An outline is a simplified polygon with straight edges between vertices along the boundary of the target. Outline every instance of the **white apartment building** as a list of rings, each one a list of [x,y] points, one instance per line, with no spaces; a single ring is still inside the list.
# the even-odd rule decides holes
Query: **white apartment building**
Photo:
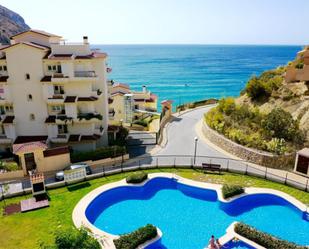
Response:
[[[83,42],[79,44],[66,43],[60,36],[37,30],[30,30],[11,37],[11,45],[0,47],[0,112],[1,116],[0,127],[0,149],[11,148],[13,143],[18,144],[36,141],[45,141],[52,147],[67,145],[78,151],[94,149],[99,146],[107,145],[108,115],[107,72],[107,54],[91,49],[87,37],[83,37]]]

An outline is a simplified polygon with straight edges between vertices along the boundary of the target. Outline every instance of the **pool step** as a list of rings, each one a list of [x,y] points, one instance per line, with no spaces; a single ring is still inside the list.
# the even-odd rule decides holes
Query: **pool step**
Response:
[[[309,212],[307,211],[306,210],[303,214],[303,219],[307,221],[309,221]]]

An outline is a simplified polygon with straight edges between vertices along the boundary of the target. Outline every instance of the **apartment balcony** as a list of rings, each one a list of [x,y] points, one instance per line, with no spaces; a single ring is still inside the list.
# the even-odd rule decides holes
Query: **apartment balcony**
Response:
[[[60,114],[62,115],[57,115],[55,118],[55,123],[58,124],[66,124],[71,123],[73,122],[73,118],[72,117],[68,117],[68,116],[64,114],[65,115]]]
[[[47,98],[47,104],[64,104],[65,95],[63,94],[55,94]]]
[[[10,138],[9,138],[4,134],[0,134],[0,144],[12,144],[13,142],[14,141]]]
[[[68,143],[70,135],[68,134],[58,134],[57,137],[54,137],[49,140],[53,143],[58,143],[62,144],[64,143]]]
[[[96,73],[94,72],[96,71],[74,71],[74,77],[81,78],[90,78],[97,77]]]
[[[101,136],[104,132],[104,130],[103,126],[99,126],[101,127],[95,127],[94,132],[95,135],[97,135]]]
[[[86,123],[90,122],[88,123],[94,122],[98,122],[103,120],[103,116],[100,114],[95,112],[92,112],[88,113],[80,113],[77,115],[77,119],[73,121],[76,122],[81,122],[85,123],[86,121]]]

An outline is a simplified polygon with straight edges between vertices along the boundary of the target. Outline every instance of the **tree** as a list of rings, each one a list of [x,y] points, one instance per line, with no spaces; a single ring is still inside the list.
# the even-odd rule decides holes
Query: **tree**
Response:
[[[292,115],[281,108],[275,108],[267,115],[266,116],[262,124],[264,129],[274,137],[278,138],[282,138],[290,141],[300,132],[299,129],[298,122],[293,119]]]

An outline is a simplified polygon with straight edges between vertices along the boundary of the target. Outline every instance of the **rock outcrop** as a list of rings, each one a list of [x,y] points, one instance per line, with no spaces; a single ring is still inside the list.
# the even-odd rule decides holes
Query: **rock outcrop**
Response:
[[[0,43],[5,44],[9,44],[10,38],[11,36],[16,34],[30,29],[30,28],[25,22],[23,18],[18,14],[0,5]]]

